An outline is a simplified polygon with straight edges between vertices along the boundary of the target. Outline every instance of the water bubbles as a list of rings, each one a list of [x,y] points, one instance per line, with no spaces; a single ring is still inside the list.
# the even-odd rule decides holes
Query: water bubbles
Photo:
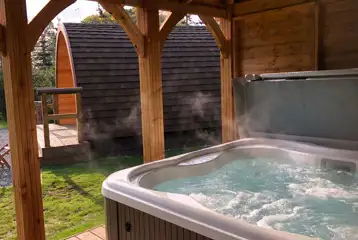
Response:
[[[325,240],[349,240],[358,239],[358,182],[357,176],[338,171],[322,171],[309,166],[303,166],[292,164],[280,164],[271,159],[245,159],[241,161],[235,161],[208,175],[170,181],[157,186],[155,190],[186,194],[192,197],[201,204],[218,212],[237,219],[242,219],[250,223],[263,227],[316,237]]]

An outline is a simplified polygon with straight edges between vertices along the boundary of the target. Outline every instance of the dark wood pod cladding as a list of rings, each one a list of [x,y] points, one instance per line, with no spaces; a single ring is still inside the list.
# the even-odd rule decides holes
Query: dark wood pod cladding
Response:
[[[101,149],[105,146],[104,152],[111,152],[120,150],[141,151],[141,128],[139,74],[138,57],[126,33],[116,24],[94,24],[64,23],[59,28],[57,42],[57,54],[56,87],[83,87],[82,106],[84,114],[86,140],[94,142],[95,147]],[[164,116],[164,129],[166,137],[166,148],[173,148],[196,144],[198,139],[203,144],[220,142],[221,120],[220,71],[220,52],[214,39],[205,26],[179,26],[174,28],[164,46],[162,57],[163,94]],[[70,95],[59,95],[58,100],[58,113],[75,112],[75,97]],[[75,124],[75,119],[61,120],[61,124]]]

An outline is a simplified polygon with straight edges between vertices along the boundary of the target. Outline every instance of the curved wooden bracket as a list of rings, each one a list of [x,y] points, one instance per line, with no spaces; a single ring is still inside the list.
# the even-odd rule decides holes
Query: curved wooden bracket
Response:
[[[160,28],[160,33],[159,39],[161,44],[161,48],[163,48],[165,42],[168,37],[169,34],[176,25],[185,15],[184,13],[180,12],[172,12],[166,19],[162,24]]]
[[[229,47],[229,43],[221,29],[219,25],[215,20],[213,17],[199,15],[200,18],[207,27],[214,37],[222,54],[224,58],[227,58],[229,55],[229,51],[230,51]]]
[[[27,43],[28,51],[32,51],[37,41],[44,30],[51,21],[60,13],[69,6],[73,4],[77,0],[50,0],[45,6],[32,20],[28,25],[27,30],[27,37],[28,35]]]
[[[5,35],[5,28],[4,26],[0,24],[0,55],[5,56],[6,54],[6,50]]]
[[[122,5],[118,4],[109,4],[102,0],[99,1],[103,8],[111,14],[121,26],[123,29],[127,34],[135,48],[136,49],[139,56],[145,56],[145,43],[144,45],[145,38],[141,31],[140,30],[135,24],[125,10]]]

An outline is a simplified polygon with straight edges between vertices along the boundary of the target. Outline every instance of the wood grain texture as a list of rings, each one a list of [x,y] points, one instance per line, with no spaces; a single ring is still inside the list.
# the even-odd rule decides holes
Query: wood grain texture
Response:
[[[145,45],[146,52],[145,56],[139,56],[140,93],[141,101],[142,134],[143,148],[143,158],[145,162],[149,162],[157,160],[164,159],[164,146],[163,101],[162,83],[161,60],[161,43],[159,37],[159,14],[158,10],[150,10],[140,8],[142,9],[137,9],[137,23],[139,28],[146,38]]]
[[[321,39],[320,48],[321,69],[333,69],[358,68],[358,56],[357,52],[358,48],[358,17],[357,13],[358,9],[358,1],[352,0],[319,0],[320,8],[320,17]]]
[[[165,47],[164,46],[164,44],[169,35],[169,34],[173,29],[176,24],[185,16],[185,14],[181,12],[171,12],[167,17],[160,27],[160,30],[159,35],[160,33],[159,39],[161,44],[161,48]]]
[[[44,139],[44,143],[45,147],[49,147],[51,146],[50,143],[49,125],[48,110],[47,98],[47,94],[42,94],[41,97],[42,106],[43,120],[43,127]]]
[[[262,0],[247,0],[249,1],[244,1],[234,4],[233,15],[235,17],[241,16],[249,14],[257,13],[271,10],[278,9],[291,6],[303,4],[308,2],[312,2],[316,0]]]
[[[78,142],[80,143],[84,142],[84,125],[82,107],[82,98],[81,93],[77,93],[75,94],[76,102],[76,118],[77,134]]]
[[[105,198],[104,203],[105,212],[106,220],[106,230],[107,239],[119,239],[119,230],[118,225],[119,227],[118,220],[119,222],[118,209],[118,204],[117,206],[116,202],[112,201],[107,198]]]
[[[131,18],[121,5],[117,4],[109,4],[102,0],[100,1],[100,3],[103,7],[107,11],[112,14],[112,15],[121,26],[128,36],[137,52],[139,56],[144,56],[145,54],[145,49],[144,42],[145,40],[143,34],[135,24]]]
[[[57,38],[56,64],[56,88],[72,88],[76,86],[74,79],[70,57],[69,50],[66,43],[65,37],[63,32],[59,32]],[[61,114],[76,113],[76,101],[74,95],[58,95],[54,97],[57,99],[57,107],[56,112]],[[61,124],[75,124],[77,119],[73,118],[74,119],[62,119],[58,122]]]
[[[129,6],[146,8],[150,10],[164,10],[173,12],[178,11],[185,12],[191,14],[200,14],[217,17],[227,17],[226,6],[221,0],[197,0],[193,1],[173,0],[170,1],[166,0],[147,1],[129,0],[104,0],[106,3],[127,5]]]
[[[107,221],[112,221],[117,223],[117,226],[111,225],[106,225],[107,234],[112,232],[112,235],[107,235],[107,240],[200,240],[210,240],[210,238],[181,227],[169,222],[140,211],[109,199],[106,199],[106,207],[110,204],[117,207],[117,215],[107,211],[115,208],[106,208]]]
[[[227,55],[222,53],[221,54],[220,63],[221,61],[221,106],[222,128],[222,139],[223,143],[235,140],[238,136],[236,128],[236,117],[234,104],[233,87],[232,79],[233,75],[233,65],[232,36],[232,20],[224,19],[220,19],[220,23],[221,30],[226,40],[227,48],[228,48]]]
[[[217,43],[218,46],[223,57],[227,58],[230,53],[228,52],[231,51],[230,45],[231,46],[226,37],[223,33],[219,25],[213,17],[211,17],[200,15],[200,18],[212,34]]]
[[[5,28],[1,23],[0,26],[0,56],[5,55],[6,51],[5,36]]]
[[[27,45],[30,52],[32,51],[37,41],[44,30],[49,23],[60,13],[65,9],[77,1],[75,0],[50,0],[31,21],[28,25],[27,31],[28,31]]]
[[[281,9],[268,11],[244,16],[235,20],[235,55],[239,77],[248,74],[257,74],[271,72],[294,71],[315,70],[317,63],[317,52],[315,48],[316,36],[315,25],[316,27],[316,12],[314,3],[308,3],[300,5],[294,6]]]
[[[34,96],[31,72],[31,57],[27,49],[26,43],[27,35],[27,29],[26,0],[11,1],[5,0],[0,0],[0,24],[6,27],[6,31],[5,40],[7,49],[6,56],[2,58],[2,65],[4,76],[4,86],[6,97],[7,116],[12,159],[12,175],[13,181],[14,201],[16,213],[17,239],[22,240],[28,240],[32,239],[45,240],[45,235],[42,196],[40,172],[40,165],[38,157],[35,119],[34,108]]]

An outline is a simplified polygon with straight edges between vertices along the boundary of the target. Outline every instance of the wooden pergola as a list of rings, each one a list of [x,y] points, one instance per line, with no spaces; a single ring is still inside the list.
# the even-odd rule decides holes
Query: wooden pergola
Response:
[[[163,104],[162,93],[161,50],[168,35],[179,20],[183,18],[185,14],[197,14],[206,25],[213,35],[221,51],[221,92],[222,114],[222,136],[223,142],[231,141],[237,138],[232,82],[232,78],[235,74],[234,51],[232,42],[233,30],[232,24],[235,17],[265,9],[272,9],[309,1],[307,0],[252,0],[243,2],[231,0],[97,0],[105,9],[112,14],[128,35],[138,54],[139,61],[142,122],[142,131],[144,160],[148,162],[164,158]],[[34,96],[31,73],[31,51],[46,26],[62,11],[77,0],[50,0],[32,21],[28,23],[26,11],[26,0],[0,0],[0,53],[3,58],[3,68],[5,83],[7,114],[10,137],[10,143],[12,155],[13,183],[15,198],[18,239],[45,239],[41,183],[34,110]],[[133,23],[123,8],[124,5],[137,7],[137,25]],[[165,22],[159,27],[158,10],[166,10],[171,12]],[[215,20],[220,18],[220,24]]]

